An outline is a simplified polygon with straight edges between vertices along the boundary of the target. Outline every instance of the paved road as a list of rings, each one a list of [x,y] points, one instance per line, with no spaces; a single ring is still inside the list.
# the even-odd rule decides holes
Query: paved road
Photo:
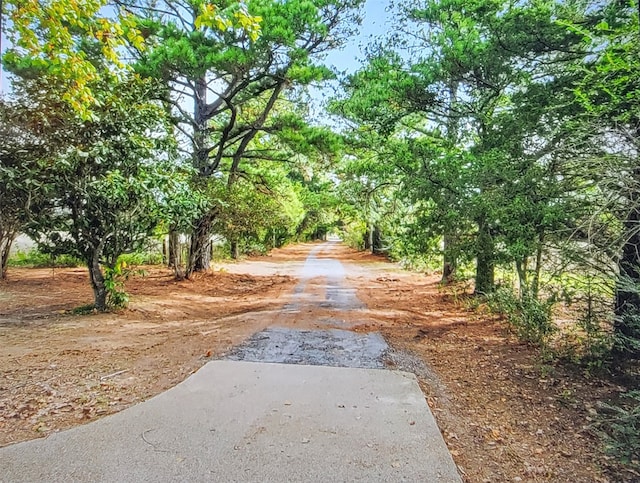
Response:
[[[340,261],[331,257],[332,250],[339,242],[328,242],[313,248],[297,275],[300,281],[295,288],[291,302],[285,305],[281,319],[274,321],[274,326],[257,333],[244,344],[238,347],[228,355],[227,359],[261,362],[319,365],[364,368],[385,368],[384,356],[389,347],[379,333],[361,334],[337,328],[348,326],[344,320],[344,315],[349,312],[364,313],[365,306],[357,297],[355,289],[346,283],[346,269]],[[295,328],[298,324],[307,327],[309,321],[313,321],[317,329]]]
[[[28,481],[209,482],[326,482],[359,481],[461,482],[458,473],[413,374],[381,369],[387,345],[379,334],[361,334],[337,329],[301,330],[275,326],[256,335],[224,360],[211,362],[181,384],[155,398],[98,421],[38,440],[0,448],[0,482]],[[317,247],[301,269],[300,280],[292,301],[283,312],[288,318],[317,309],[334,311],[326,320],[328,328],[346,311],[357,311],[363,308],[354,291],[346,284],[344,267],[336,260],[318,255],[330,251],[331,243]]]

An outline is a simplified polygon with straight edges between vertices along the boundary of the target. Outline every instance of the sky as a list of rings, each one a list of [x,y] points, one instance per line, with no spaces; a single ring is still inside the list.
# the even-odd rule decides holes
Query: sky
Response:
[[[364,9],[363,21],[360,27],[360,32],[355,36],[350,38],[342,50],[330,52],[327,58],[327,64],[342,72],[352,73],[356,71],[364,58],[365,48],[383,37],[388,30],[391,19],[386,10],[389,4],[389,0],[367,0]]]
[[[383,39],[390,27],[391,17],[387,10],[390,0],[366,0],[363,10],[363,19],[357,34],[348,40],[342,48],[328,53],[324,63],[339,74],[351,74],[357,71],[363,64],[367,47]],[[309,106],[309,114],[312,122],[316,124],[325,125],[335,128],[337,120],[328,118],[324,105],[329,99],[337,94],[338,82],[329,82],[320,87],[309,87],[309,93],[311,102]]]

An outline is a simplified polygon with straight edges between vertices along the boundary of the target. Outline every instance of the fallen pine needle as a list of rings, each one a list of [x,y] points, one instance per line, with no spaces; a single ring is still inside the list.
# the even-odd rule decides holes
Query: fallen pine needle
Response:
[[[108,375],[103,376],[99,379],[102,381],[122,374],[128,372],[128,370],[121,370]]]

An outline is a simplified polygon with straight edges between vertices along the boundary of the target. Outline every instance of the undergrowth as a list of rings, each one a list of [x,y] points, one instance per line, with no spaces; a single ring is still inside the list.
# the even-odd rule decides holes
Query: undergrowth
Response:
[[[163,256],[161,252],[155,251],[146,251],[142,252],[137,252],[128,254],[124,254],[119,257],[119,261],[124,262],[129,266],[152,265],[158,265],[163,264]]]
[[[86,265],[82,260],[71,255],[53,255],[44,253],[38,250],[30,250],[28,251],[18,251],[11,256],[8,261],[9,266],[14,267],[37,268],[72,268]],[[163,264],[163,254],[155,251],[146,251],[121,255],[119,260],[124,262],[129,266],[152,265]]]
[[[43,253],[37,250],[32,250],[28,251],[18,251],[11,256],[8,261],[8,266],[13,267],[40,268],[67,268],[81,266],[85,264],[79,259],[70,255],[61,255],[55,256]]]
[[[503,314],[520,339],[538,346],[547,347],[551,335],[557,330],[557,326],[553,323],[552,310],[555,303],[555,298],[551,297],[545,300],[540,300],[530,296],[519,296],[509,289],[501,288],[488,296],[488,302],[490,309],[496,313]]]
[[[129,300],[129,296],[125,290],[125,283],[129,278],[135,274],[144,276],[146,271],[134,268],[127,263],[126,256],[122,255],[119,259],[114,268],[105,267],[104,271],[105,287],[107,291],[107,303],[108,307],[117,309],[127,307]]]
[[[619,404],[600,403],[600,410],[601,416],[593,426],[596,433],[601,437],[604,442],[606,452],[620,463],[625,466],[626,470],[640,477],[640,391],[634,390],[625,394]]]

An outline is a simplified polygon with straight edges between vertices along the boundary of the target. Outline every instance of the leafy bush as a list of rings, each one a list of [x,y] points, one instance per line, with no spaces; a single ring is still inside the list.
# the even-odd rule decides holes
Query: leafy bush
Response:
[[[70,255],[63,255],[51,256],[53,255],[43,253],[37,250],[31,250],[27,252],[18,251],[8,260],[9,266],[16,267],[44,268],[65,267],[76,267],[84,265],[82,261]]]
[[[406,255],[399,258],[396,258],[395,254],[392,254],[392,259],[397,260],[403,269],[419,272],[432,273],[436,272],[441,269],[442,262],[436,257],[429,254],[416,254]]]
[[[366,230],[366,224],[363,222],[353,222],[343,227],[341,231],[340,236],[346,245],[357,250],[364,250],[364,237]]]
[[[229,242],[225,241],[224,243],[214,243],[212,247],[212,260],[220,262],[221,261],[227,261],[232,259],[231,256],[230,246]]]
[[[144,251],[121,255],[119,260],[125,263],[130,266],[151,265],[158,265],[163,263],[163,255],[158,251]]]
[[[265,244],[258,241],[249,239],[243,242],[242,252],[250,256],[256,256],[265,255],[269,253],[269,248]]]
[[[501,288],[491,294],[488,300],[490,308],[495,312],[504,314],[520,339],[538,345],[545,345],[548,339],[557,329],[552,320],[552,308],[555,302],[553,297],[543,301],[530,296],[519,296],[509,289]]]
[[[640,391],[629,391],[625,396],[628,402],[619,405],[601,403],[600,407],[602,416],[594,425],[595,430],[603,440],[607,453],[614,457],[622,464],[635,471],[640,470]]]
[[[121,255],[114,268],[106,267],[104,269],[105,287],[107,291],[107,306],[111,308],[123,308],[127,306],[129,301],[129,295],[126,293],[124,283],[135,273],[144,273],[143,271],[131,269]]]

